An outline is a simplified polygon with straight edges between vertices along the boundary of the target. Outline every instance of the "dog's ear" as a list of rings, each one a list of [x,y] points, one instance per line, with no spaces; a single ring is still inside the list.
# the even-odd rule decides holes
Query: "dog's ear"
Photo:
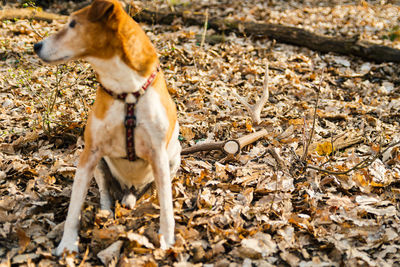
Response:
[[[105,0],[94,0],[91,5],[88,15],[88,19],[93,22],[109,18],[113,12],[114,8],[115,8],[114,3],[113,1]]]

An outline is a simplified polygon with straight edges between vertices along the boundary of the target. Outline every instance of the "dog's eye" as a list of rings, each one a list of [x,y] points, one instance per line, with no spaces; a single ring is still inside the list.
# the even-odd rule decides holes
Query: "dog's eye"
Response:
[[[72,28],[74,28],[76,24],[76,22],[77,21],[73,20],[69,23],[69,27]]]

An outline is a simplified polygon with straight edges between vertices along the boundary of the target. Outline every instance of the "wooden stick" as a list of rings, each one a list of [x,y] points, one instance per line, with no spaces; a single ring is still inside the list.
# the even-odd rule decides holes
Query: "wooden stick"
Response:
[[[240,138],[217,142],[201,144],[186,148],[182,150],[181,155],[185,155],[203,151],[219,150],[229,155],[235,155],[239,153],[243,147],[244,147],[264,137],[268,134],[267,130],[263,129],[262,130],[240,137]]]
[[[195,145],[194,146],[185,148],[181,151],[181,155],[193,154],[194,153],[202,151],[221,150],[225,143],[223,140],[222,142],[206,143]]]

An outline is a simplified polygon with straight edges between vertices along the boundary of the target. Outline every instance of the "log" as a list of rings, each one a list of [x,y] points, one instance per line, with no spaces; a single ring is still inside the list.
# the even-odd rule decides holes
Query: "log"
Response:
[[[267,130],[263,129],[262,130],[246,135],[236,139],[232,139],[225,141],[216,142],[208,143],[201,144],[186,148],[182,150],[181,155],[185,155],[203,151],[219,150],[229,155],[236,155],[240,152],[242,148],[264,137],[268,134]]]
[[[312,50],[324,53],[332,52],[349,56],[356,56],[368,61],[383,62],[400,62],[400,50],[386,46],[360,40],[358,36],[352,38],[332,37],[316,34],[306,30],[299,28],[277,24],[250,22],[215,17],[213,18],[208,18],[208,26],[218,32],[234,32],[243,35],[258,37],[267,37],[276,41],[293,45],[306,47]],[[186,25],[194,25],[203,26],[205,22],[205,15],[186,11],[184,12],[160,12],[143,9],[142,11],[133,16],[135,20],[152,24],[162,24],[171,25],[175,19],[179,19]]]
[[[0,10],[0,21],[6,20],[23,19],[27,19],[40,20],[44,21],[51,22],[54,20],[62,20],[66,21],[68,17],[67,16],[55,14],[35,9],[26,8],[24,9],[8,9]]]
[[[208,26],[218,32],[235,32],[244,35],[259,37],[267,37],[280,42],[308,48],[312,50],[324,53],[332,52],[349,56],[356,56],[368,61],[383,62],[400,62],[400,50],[386,46],[360,40],[358,36],[351,38],[334,37],[319,35],[303,29],[294,27],[277,24],[250,22],[220,18],[208,18]],[[194,25],[203,26],[205,21],[205,16],[201,14],[193,13],[187,11],[183,12],[160,12],[143,9],[142,11],[133,16],[136,21],[154,24],[163,24],[170,25],[176,19],[181,19],[185,25]],[[0,11],[0,20],[23,19],[29,19],[42,20],[50,22],[54,20],[66,20],[66,16],[28,9],[5,9]]]

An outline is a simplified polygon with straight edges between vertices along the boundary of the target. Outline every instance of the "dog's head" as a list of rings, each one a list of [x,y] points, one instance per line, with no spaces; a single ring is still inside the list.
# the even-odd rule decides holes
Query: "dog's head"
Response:
[[[70,17],[67,24],[58,32],[39,42],[34,45],[34,50],[39,57],[44,61],[50,63],[61,63],[73,59],[89,57],[108,58],[114,56],[117,51],[121,50],[121,42],[120,38],[116,38],[121,24],[128,23],[129,16],[126,14],[121,5],[117,0],[93,0],[91,5],[73,13]]]

